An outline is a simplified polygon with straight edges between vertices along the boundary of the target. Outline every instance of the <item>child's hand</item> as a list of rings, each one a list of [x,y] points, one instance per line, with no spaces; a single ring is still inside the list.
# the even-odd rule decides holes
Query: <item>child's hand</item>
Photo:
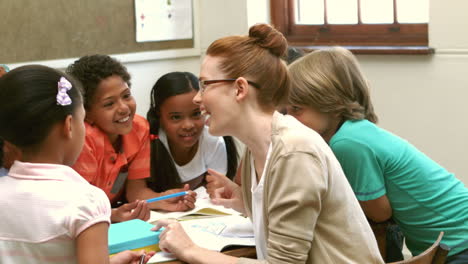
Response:
[[[186,191],[188,192],[188,194],[180,197],[177,197],[157,202],[160,203],[160,208],[167,211],[186,211],[194,208],[195,206],[196,197],[196,193],[190,190],[189,189],[189,185],[185,183],[184,188],[174,189],[169,190],[162,193],[161,194],[161,195],[165,195]]]
[[[110,258],[110,264],[140,264],[140,259],[143,254],[146,254],[145,259],[144,259],[143,263],[147,263],[149,260],[155,253],[154,251],[147,253],[143,250],[138,252],[126,250],[115,255]]]
[[[223,187],[231,182],[231,180],[224,175],[219,173],[214,170],[210,169],[208,169],[207,174],[205,178],[207,183],[206,186],[207,193],[209,194],[210,198],[214,198],[214,193],[216,189]]]
[[[140,219],[146,221],[150,218],[150,210],[146,202],[147,201],[142,200],[142,201],[137,200],[133,202],[125,204],[117,208],[113,209],[112,208],[111,221],[114,222],[121,222],[130,220],[135,219]]]

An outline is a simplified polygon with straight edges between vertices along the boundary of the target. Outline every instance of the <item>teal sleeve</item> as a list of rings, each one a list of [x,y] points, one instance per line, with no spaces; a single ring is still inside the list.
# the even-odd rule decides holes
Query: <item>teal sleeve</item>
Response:
[[[366,144],[349,139],[345,139],[335,142],[330,146],[341,165],[346,176],[358,200],[363,201],[374,200],[386,194],[385,184],[383,170],[379,160],[374,151]]]

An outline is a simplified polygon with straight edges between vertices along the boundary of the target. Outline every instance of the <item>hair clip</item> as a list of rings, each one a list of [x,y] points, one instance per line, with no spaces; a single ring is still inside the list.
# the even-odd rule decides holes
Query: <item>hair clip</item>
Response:
[[[150,134],[149,137],[151,141],[156,140],[154,139],[159,139],[159,136],[154,134]]]
[[[61,77],[59,82],[58,83],[58,92],[56,98],[57,104],[60,105],[64,106],[69,105],[73,102],[67,93],[72,87],[71,83],[64,77]]]

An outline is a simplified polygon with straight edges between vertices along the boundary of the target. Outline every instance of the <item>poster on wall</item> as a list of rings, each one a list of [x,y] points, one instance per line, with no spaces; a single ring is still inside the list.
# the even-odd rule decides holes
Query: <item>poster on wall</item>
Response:
[[[136,35],[136,41],[138,42],[161,41],[183,39],[189,39],[193,38],[193,17],[192,0],[135,0]]]

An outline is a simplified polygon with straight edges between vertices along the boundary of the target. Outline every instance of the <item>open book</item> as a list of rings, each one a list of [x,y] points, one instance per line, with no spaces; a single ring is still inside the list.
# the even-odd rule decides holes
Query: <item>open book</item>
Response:
[[[194,243],[201,247],[216,251],[221,251],[230,246],[255,246],[255,241],[251,222],[249,219],[239,215],[232,215],[213,218],[204,218],[181,222],[182,226]],[[158,263],[176,259],[172,254],[164,252],[157,252],[156,255],[151,258],[148,263]]]
[[[148,222],[153,223],[160,219],[165,218],[174,218],[178,220],[186,220],[203,218],[223,216],[232,215],[240,215],[240,213],[232,209],[227,208],[211,203],[209,196],[206,191],[206,188],[202,186],[193,191],[197,192],[197,199],[195,204],[195,208],[189,211],[183,212],[163,212],[151,211],[151,215]]]

